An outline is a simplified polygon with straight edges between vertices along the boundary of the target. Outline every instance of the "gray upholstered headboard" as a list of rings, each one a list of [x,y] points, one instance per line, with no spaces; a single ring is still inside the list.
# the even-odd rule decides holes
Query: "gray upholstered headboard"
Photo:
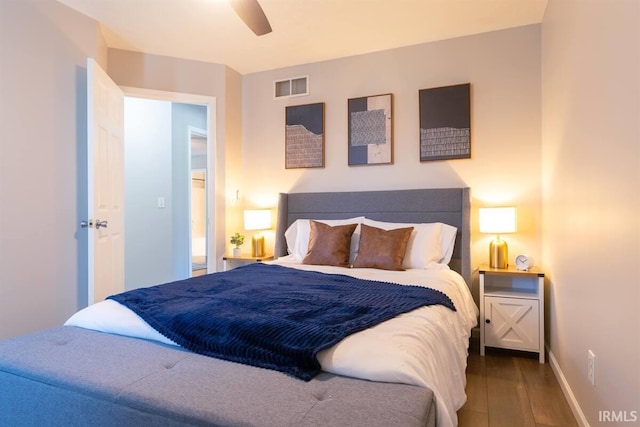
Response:
[[[441,222],[457,227],[458,231],[455,248],[450,264],[451,268],[461,274],[469,286],[471,286],[470,245],[470,195],[469,188],[453,188],[449,189],[424,189],[377,191],[301,193],[280,193],[276,235],[275,242],[275,256],[288,255],[284,233],[289,225],[298,219],[339,219],[362,216],[381,221],[416,223]]]

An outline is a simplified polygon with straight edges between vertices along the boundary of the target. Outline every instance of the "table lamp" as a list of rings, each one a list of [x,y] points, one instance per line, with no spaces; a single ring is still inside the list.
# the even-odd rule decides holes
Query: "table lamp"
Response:
[[[516,232],[516,207],[497,207],[493,208],[480,208],[479,213],[480,233],[496,234],[496,238],[490,243],[490,261],[489,263],[491,268],[505,269],[508,265],[508,248],[506,242],[501,239],[500,234]]]
[[[264,237],[260,232],[260,230],[271,229],[271,209],[259,209],[257,210],[244,210],[244,226],[246,230],[257,230],[257,233],[254,234],[252,238],[252,257],[261,257],[265,256],[264,241]]]

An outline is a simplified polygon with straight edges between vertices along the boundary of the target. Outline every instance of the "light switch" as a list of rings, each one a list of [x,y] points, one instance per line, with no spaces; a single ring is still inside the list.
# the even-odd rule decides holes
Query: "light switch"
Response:
[[[157,207],[160,208],[165,208],[165,198],[163,197],[158,197],[157,202]]]

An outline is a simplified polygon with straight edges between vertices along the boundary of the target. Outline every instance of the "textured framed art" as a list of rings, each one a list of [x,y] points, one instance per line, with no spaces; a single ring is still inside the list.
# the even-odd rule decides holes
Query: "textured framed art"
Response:
[[[393,164],[392,93],[373,96],[349,99],[348,104],[348,165]]]
[[[420,153],[420,161],[471,158],[470,123],[470,83],[451,86],[419,90]]]
[[[285,168],[319,168],[324,167],[324,103],[316,103],[304,105],[286,107],[285,116]]]

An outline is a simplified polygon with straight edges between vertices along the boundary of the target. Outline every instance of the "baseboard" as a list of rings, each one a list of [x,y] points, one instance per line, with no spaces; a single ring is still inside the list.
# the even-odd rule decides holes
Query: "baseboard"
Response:
[[[567,381],[554,355],[547,347],[549,363],[555,375],[573,413],[578,423],[581,427],[590,427],[590,426]]]

